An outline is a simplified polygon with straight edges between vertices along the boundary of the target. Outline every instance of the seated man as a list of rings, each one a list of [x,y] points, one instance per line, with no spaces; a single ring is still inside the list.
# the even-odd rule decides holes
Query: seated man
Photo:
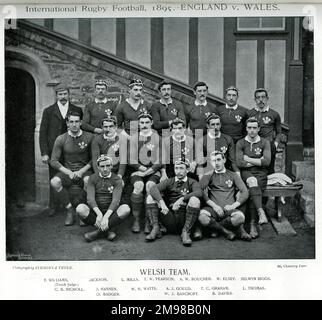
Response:
[[[122,194],[123,184],[121,179],[116,174],[111,172],[113,165],[113,159],[106,155],[101,155],[97,160],[98,172],[90,176],[87,188],[87,201],[88,205],[84,204],[79,204],[76,209],[79,216],[86,224],[93,225],[97,228],[95,231],[86,233],[84,236],[86,241],[90,242],[95,240],[106,234],[108,240],[113,241],[117,234],[109,230],[123,221],[130,213],[130,208],[126,204],[119,206]]]
[[[214,170],[204,175],[200,182],[200,186],[204,192],[204,198],[208,206],[203,208],[200,212],[199,221],[203,227],[208,227],[213,231],[211,236],[216,237],[218,232],[224,234],[228,240],[234,240],[236,233],[240,239],[250,241],[251,237],[244,229],[243,225],[245,220],[245,217],[243,213],[239,208],[248,199],[248,191],[246,186],[238,174],[228,170],[226,170],[225,165],[226,159],[223,153],[219,151],[214,151],[210,156],[210,160]],[[239,190],[238,201],[235,196],[236,191],[236,187]]]
[[[81,200],[79,199],[72,204],[68,190],[73,184],[85,189],[89,176],[93,173],[91,169],[91,151],[92,134],[87,132],[83,132],[80,128],[82,120],[81,121],[81,116],[78,112],[72,111],[66,115],[66,120],[68,131],[65,133],[57,137],[53,149],[50,165],[59,172],[51,179],[51,186],[56,193],[59,201],[67,210],[65,225],[69,226],[73,224],[74,208]],[[62,157],[64,163],[60,163]]]
[[[258,135],[260,129],[259,122],[256,118],[248,118],[246,124],[247,136],[237,142],[236,149],[236,159],[238,167],[241,169],[241,176],[248,186],[251,200],[250,207],[250,233],[253,239],[259,236],[256,224],[257,214],[258,216],[258,222],[260,225],[268,222],[263,207],[262,198],[262,194],[266,187],[267,183],[267,177],[268,169],[271,159],[271,153],[269,140],[262,138]]]
[[[190,237],[190,233],[198,217],[200,208],[200,200],[202,193],[198,182],[191,178],[187,177],[188,170],[190,165],[188,160],[180,159],[175,162],[175,177],[163,181],[157,185],[152,186],[150,192],[146,200],[146,206],[151,225],[153,226],[151,233],[145,237],[147,241],[152,241],[161,236],[159,225],[159,219],[166,228],[169,233],[181,233],[182,242],[184,246],[191,246],[192,242]],[[159,212],[158,204],[161,210],[161,216]],[[164,199],[161,194],[161,192],[164,196]]]
[[[147,194],[149,194],[150,188],[160,181],[160,170],[162,166],[160,162],[160,138],[157,132],[151,129],[153,122],[152,117],[149,113],[145,112],[139,115],[139,133],[131,136],[129,148],[130,150],[129,154],[130,158],[128,162],[129,166],[132,171],[130,181],[134,188],[131,197],[131,205],[134,222],[132,228],[132,232],[136,233],[140,233],[140,214],[142,211],[142,206],[144,202],[144,187]],[[150,225],[146,216],[144,232],[149,234],[150,230]]]

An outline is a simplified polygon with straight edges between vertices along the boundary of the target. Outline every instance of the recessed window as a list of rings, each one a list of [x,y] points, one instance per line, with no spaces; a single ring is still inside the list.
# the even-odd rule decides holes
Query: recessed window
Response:
[[[281,17],[248,17],[246,18],[237,18],[237,31],[281,31],[285,30],[285,18]]]

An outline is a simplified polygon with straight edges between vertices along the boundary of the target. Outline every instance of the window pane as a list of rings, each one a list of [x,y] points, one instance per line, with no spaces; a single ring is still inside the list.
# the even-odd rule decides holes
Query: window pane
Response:
[[[283,24],[284,18],[281,17],[277,18],[263,17],[262,20],[262,27],[265,28],[271,28],[275,29],[276,28],[280,29],[284,29],[284,22]]]
[[[257,17],[251,18],[238,18],[238,28],[241,29],[248,29],[259,28],[260,26],[260,19]]]

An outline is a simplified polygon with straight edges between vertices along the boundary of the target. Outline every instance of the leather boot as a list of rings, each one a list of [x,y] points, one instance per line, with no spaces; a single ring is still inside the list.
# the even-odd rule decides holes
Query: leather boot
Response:
[[[195,228],[194,232],[193,233],[193,239],[196,240],[201,240],[203,236],[202,234],[202,230],[201,230],[200,226],[197,225]]]
[[[67,210],[65,222],[65,226],[69,226],[73,225],[74,221],[74,211],[75,211],[73,207],[72,207],[68,209]]]
[[[116,237],[117,236],[115,232],[111,231],[107,231],[107,240],[112,242]]]
[[[200,208],[195,208],[188,206],[187,205],[186,214],[186,218],[184,226],[182,230],[181,238],[182,240],[182,244],[185,246],[191,246],[192,242],[190,235],[191,230],[193,227],[196,221],[200,210],[198,209]]]
[[[240,238],[242,240],[247,241],[251,241],[252,239],[251,235],[246,232],[244,228],[244,225],[243,224],[239,226],[236,233],[237,233],[238,238]]]
[[[209,227],[215,231],[219,232],[224,235],[227,239],[231,241],[235,239],[235,234],[231,231],[225,228],[222,224],[218,222],[213,218],[211,218],[211,223],[210,221]]]
[[[101,230],[97,229],[97,230],[90,232],[85,233],[84,236],[84,237],[87,242],[91,242],[96,240],[104,234]]]
[[[160,231],[158,218],[159,210],[156,204],[150,204],[146,206],[146,214],[149,220],[149,224],[152,225],[152,229],[150,233],[145,237],[146,241],[153,241],[157,238],[159,238],[161,237],[161,233]]]

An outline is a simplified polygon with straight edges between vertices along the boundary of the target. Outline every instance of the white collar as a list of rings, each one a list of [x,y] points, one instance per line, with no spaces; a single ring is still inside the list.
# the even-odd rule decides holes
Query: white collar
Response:
[[[187,175],[184,179],[180,180],[175,176],[175,182],[181,181],[186,182],[187,182],[188,178]]]
[[[114,140],[117,135],[116,131],[113,137],[109,137],[104,134],[106,133],[103,133],[103,138],[106,140]]]
[[[216,174],[217,173],[226,173],[226,168],[224,167],[225,168],[221,171],[214,170]]]
[[[256,106],[255,109],[257,112],[268,112],[269,110],[269,105],[268,105],[263,109],[262,110]]]
[[[161,104],[165,105],[166,106],[167,106],[173,103],[173,101],[171,97],[170,98],[168,103],[167,103],[163,100],[161,99],[159,100]]]
[[[172,135],[173,140],[177,142],[181,142],[185,141],[187,136],[185,135],[183,135],[183,138],[179,140],[176,139],[174,135]]]
[[[57,101],[57,104],[59,108],[67,108],[67,110],[69,106],[69,102],[68,100],[64,106],[60,101]]]
[[[257,143],[261,141],[259,134],[254,141],[250,140],[250,137],[249,139],[248,134],[245,138],[246,141],[252,144],[255,143]]]
[[[108,176],[104,177],[101,173],[100,171],[99,173],[98,173],[100,177],[104,179],[111,178],[112,172],[110,172],[110,174]]]
[[[198,103],[195,99],[195,102],[194,102],[196,106],[206,106],[207,104],[207,100],[206,100],[202,103]]]
[[[100,99],[95,98],[95,103],[107,103],[107,98],[106,97],[102,100],[98,100]]]
[[[152,129],[146,134],[144,134],[144,133],[140,131],[139,135],[140,133],[140,136],[146,137],[148,137],[152,136],[153,132]]]
[[[231,109],[236,110],[238,108],[238,104],[234,105],[236,106],[231,107],[227,105],[227,102],[225,107],[227,108],[225,109]]]
[[[83,132],[81,128],[76,136],[69,130],[67,132],[72,138],[76,138],[81,136]]]
[[[220,138],[221,136],[221,132],[219,132],[218,136],[212,135],[212,134],[209,130],[208,135],[211,139]]]

